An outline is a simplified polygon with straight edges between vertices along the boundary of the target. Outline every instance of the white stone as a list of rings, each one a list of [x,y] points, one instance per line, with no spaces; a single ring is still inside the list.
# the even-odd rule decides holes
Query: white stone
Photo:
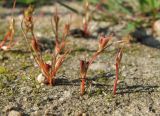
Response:
[[[45,83],[46,79],[43,75],[42,73],[38,75],[37,80],[39,83]]]
[[[14,110],[13,110],[9,112],[8,116],[22,116],[21,112],[16,111]]]
[[[1,49],[6,50],[4,51],[8,50],[8,47],[7,46],[2,46]]]
[[[153,30],[156,35],[160,37],[160,20],[158,20],[154,22],[153,26]]]

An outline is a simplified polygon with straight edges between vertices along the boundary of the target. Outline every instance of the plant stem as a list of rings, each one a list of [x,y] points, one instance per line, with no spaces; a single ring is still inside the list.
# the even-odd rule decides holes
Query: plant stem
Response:
[[[51,77],[47,79],[49,79],[48,82],[49,80],[49,85],[52,86],[53,84],[52,78]]]
[[[81,81],[81,87],[80,92],[81,96],[84,95],[85,91],[85,83],[86,79],[84,77]]]
[[[119,73],[119,66],[117,62],[116,64],[116,78],[114,83],[114,87],[113,92],[115,96],[117,88],[117,84]]]
[[[96,59],[101,52],[96,52],[89,61],[89,65],[91,65]]]

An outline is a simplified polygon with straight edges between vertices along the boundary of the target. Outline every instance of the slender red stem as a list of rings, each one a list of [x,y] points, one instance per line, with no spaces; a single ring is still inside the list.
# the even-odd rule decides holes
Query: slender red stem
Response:
[[[80,94],[83,95],[84,95],[85,91],[85,83],[86,79],[84,77],[81,81],[81,85]]]
[[[49,80],[49,85],[52,86],[53,85],[51,76],[50,78],[47,79],[49,79],[48,82]]]
[[[96,59],[100,53],[101,52],[96,52],[89,61],[89,65],[91,65]]]
[[[88,23],[89,22],[85,22],[83,26],[83,29],[85,36],[89,36]]]
[[[117,88],[117,84],[119,73],[119,66],[117,62],[116,64],[116,78],[114,84],[114,89],[113,90],[115,96]]]
[[[4,38],[3,39],[3,40],[0,44],[0,48],[6,43],[7,39],[11,36],[11,32],[9,31],[8,31]]]

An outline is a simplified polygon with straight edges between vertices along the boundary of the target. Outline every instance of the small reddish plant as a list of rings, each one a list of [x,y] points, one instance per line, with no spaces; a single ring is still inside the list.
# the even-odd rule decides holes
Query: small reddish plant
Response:
[[[118,80],[119,74],[119,68],[122,56],[122,52],[123,48],[119,49],[117,54],[116,57],[115,63],[116,73],[116,78],[115,78],[113,91],[114,95],[116,95],[117,87]]]
[[[86,76],[89,65],[89,62],[84,60],[80,60],[80,70],[81,80],[80,93],[82,95],[84,95],[85,91],[85,90]]]
[[[85,91],[86,76],[89,66],[95,61],[99,54],[100,55],[105,49],[106,47],[107,49],[107,44],[112,38],[112,36],[107,36],[109,37],[104,36],[100,36],[99,43],[99,48],[98,49],[93,55],[89,61],[81,60],[80,61],[80,73],[81,79],[80,94],[83,95],[84,95]]]
[[[83,32],[85,37],[88,37],[90,35],[89,26],[91,18],[89,11],[89,2],[87,1],[86,0],[84,6],[85,12],[84,10],[83,24]]]
[[[34,37],[33,26],[34,28],[32,13],[33,15],[33,11],[34,11],[32,6],[31,6],[26,9],[24,13],[24,18],[21,23],[22,31],[27,42],[31,41],[28,43],[29,47],[32,52],[32,54],[36,63],[37,63],[42,73],[46,80],[46,83],[50,85],[54,85],[55,83],[55,78],[57,73],[59,69],[63,63],[65,59],[69,52],[69,50],[65,50],[66,42],[67,41],[65,41],[69,33],[70,28],[70,24],[66,24],[64,27],[64,30],[62,34],[62,38],[60,41],[59,30],[58,32],[59,26],[59,19],[60,19],[58,15],[57,8],[54,17],[54,22],[53,29],[55,36],[55,49],[52,55],[51,63],[49,63],[45,62],[42,56],[41,50],[40,50],[38,42],[35,36]],[[27,38],[30,38],[26,35],[29,33],[31,33],[31,40]],[[25,25],[25,29],[24,31],[23,25],[23,21]],[[52,23],[53,25],[53,22]]]
[[[55,12],[53,18],[53,20],[51,20],[52,26],[53,31],[55,36],[55,54],[61,54],[63,51],[65,47],[66,43],[66,39],[69,34],[70,30],[70,23],[65,24],[64,27],[62,34],[62,36],[60,40],[59,27],[60,17],[58,15],[58,11],[56,7]]]
[[[14,0],[12,12],[12,16],[9,22],[9,26],[8,31],[1,42],[0,43],[0,49],[5,50],[7,50],[11,48],[12,46],[13,41],[15,33],[15,20],[13,14],[15,8],[16,2],[16,0]],[[7,45],[7,40],[9,40],[9,42],[7,46],[6,43]]]

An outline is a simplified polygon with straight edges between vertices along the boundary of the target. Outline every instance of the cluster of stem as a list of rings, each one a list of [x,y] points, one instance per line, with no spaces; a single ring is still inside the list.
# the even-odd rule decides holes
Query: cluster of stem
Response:
[[[55,14],[53,18],[54,18],[54,23],[53,28],[55,36],[55,48],[54,52],[51,53],[52,57],[51,62],[50,64],[44,61],[43,57],[42,56],[41,50],[40,50],[38,42],[34,34],[33,27],[34,27],[33,18],[33,12],[34,10],[32,6],[30,6],[25,10],[24,14],[24,18],[22,21],[21,25],[23,34],[30,49],[32,53],[32,55],[35,61],[38,65],[43,75],[46,79],[46,84],[53,85],[55,84],[55,77],[59,69],[63,63],[66,57],[69,52],[69,50],[66,50],[64,49],[66,45],[66,41],[65,41],[69,33],[70,25],[68,24],[67,23],[64,27],[64,31],[62,34],[62,40],[60,40],[59,31],[58,32],[59,22],[59,18],[58,13],[56,8]],[[31,36],[32,37],[28,37],[29,33]],[[23,24],[24,22],[24,26],[23,28]],[[62,52],[63,50],[63,54]],[[53,22],[52,23],[53,25]],[[29,39],[30,38],[32,39]]]
[[[108,42],[112,39],[112,35],[106,37],[104,36],[100,36],[99,41],[99,46],[97,50],[93,55],[88,61],[84,60],[80,60],[80,71],[81,81],[80,94],[83,95],[84,95],[85,91],[86,76],[89,66],[93,63],[96,59],[105,49],[106,47],[107,49],[107,46]]]
[[[116,70],[116,78],[115,79],[113,91],[114,95],[116,95],[117,87],[119,74],[119,68],[122,57],[122,54],[123,48],[120,48],[118,51],[117,55],[116,56],[115,64]]]
[[[113,91],[114,95],[116,94],[118,81],[119,73],[119,68],[122,57],[123,50],[124,46],[129,44],[130,43],[130,39],[132,38],[128,37],[128,36],[119,41],[113,42],[112,42],[109,44],[108,44],[111,39],[112,39],[112,35],[108,36],[100,36],[99,39],[99,46],[97,50],[88,61],[84,60],[80,60],[80,73],[81,79],[80,94],[83,95],[84,95],[85,91],[85,87],[86,79],[87,72],[89,67],[96,59],[105,49],[114,44],[119,44],[120,46],[116,56],[115,64],[116,70],[116,76],[114,84]]]

